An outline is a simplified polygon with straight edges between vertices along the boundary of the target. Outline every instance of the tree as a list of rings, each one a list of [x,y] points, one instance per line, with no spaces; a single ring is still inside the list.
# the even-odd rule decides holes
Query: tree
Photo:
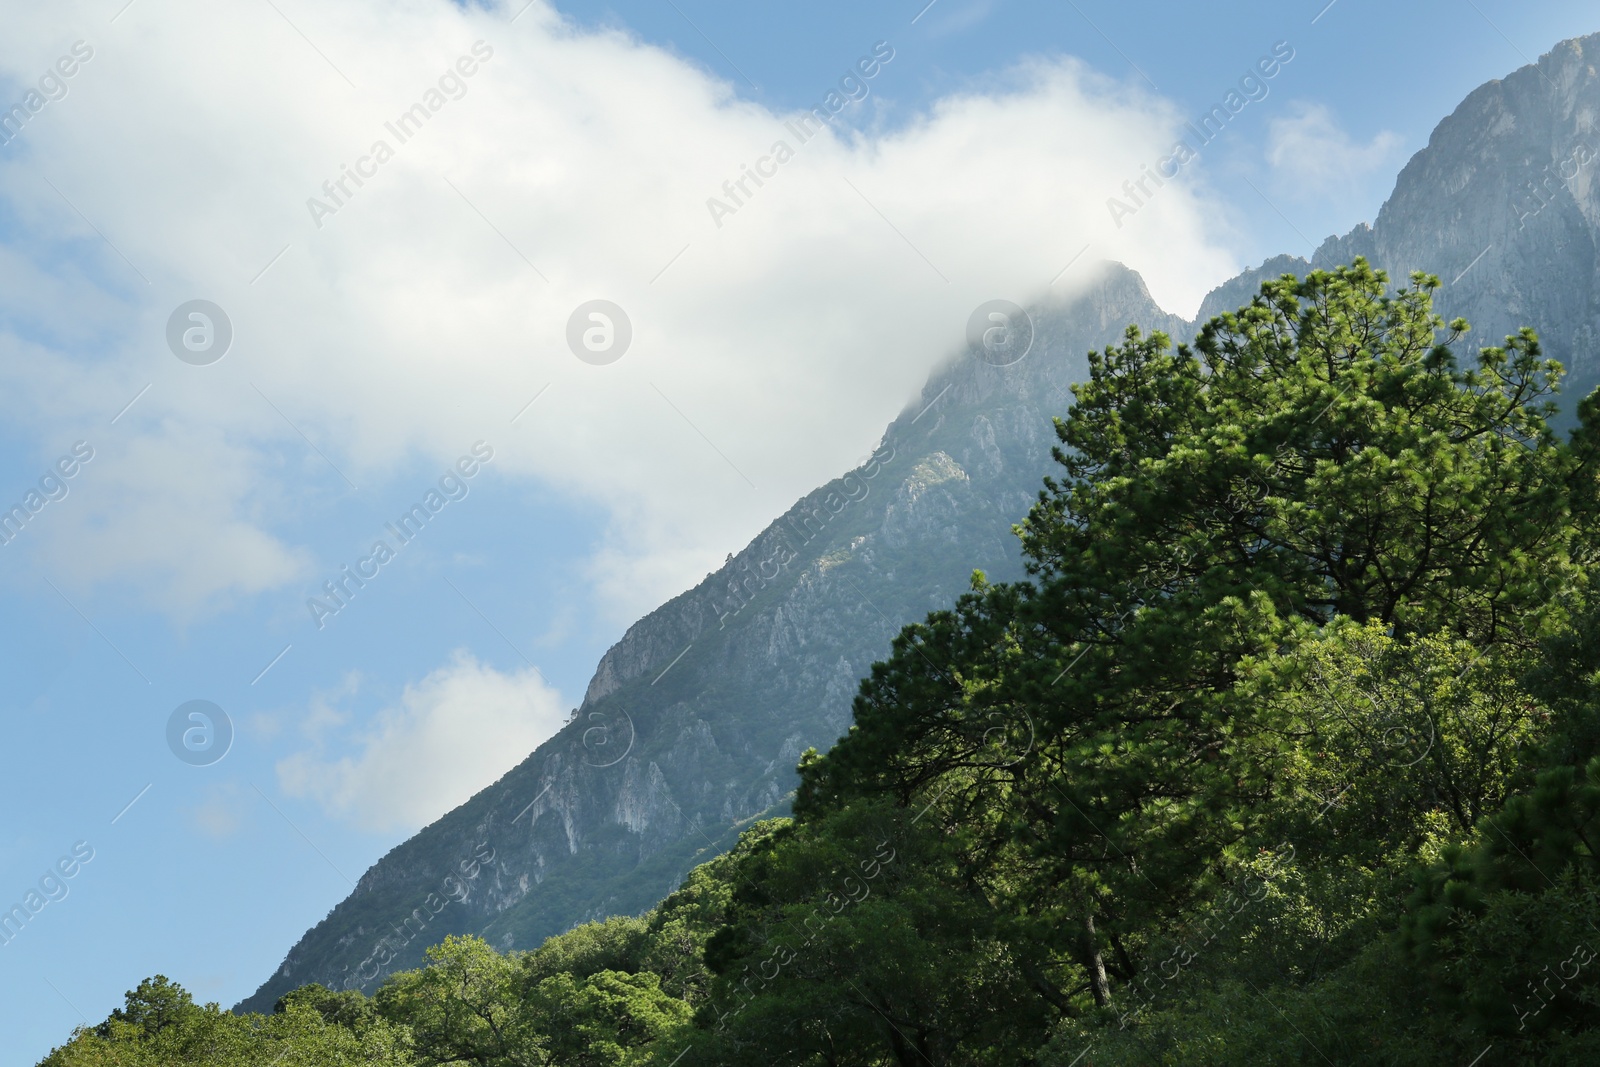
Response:
[[[1009,921],[1011,942],[1048,945],[1053,963],[1036,989],[1061,1015],[1114,1003],[1179,920],[1223,895],[1289,824],[1307,825],[1305,742],[1333,726],[1316,699],[1265,700],[1260,670],[1346,621],[1370,625],[1411,659],[1412,678],[1343,659],[1368,685],[1435,694],[1488,731],[1459,733],[1428,756],[1426,788],[1406,798],[1411,828],[1433,803],[1459,826],[1498,795],[1532,711],[1511,691],[1448,694],[1425,662],[1487,656],[1502,680],[1566,620],[1559,590],[1593,558],[1595,448],[1587,428],[1567,444],[1547,426],[1560,372],[1527,329],[1459,366],[1465,321],[1445,325],[1430,306],[1437,279],[1415,274],[1410,287],[1390,294],[1384,276],[1359,261],[1350,267],[1267,283],[1250,306],[1207,323],[1192,349],[1130,327],[1124,344],[1093,355],[1074,410],[1057,424],[1064,477],[1050,482],[1020,531],[1032,581],[1010,587],[976,583],[954,608],[907,628],[861,688],[850,733],[827,755],[806,762],[795,810],[802,822],[878,797],[928,814],[963,843],[968,877]],[[1396,800],[1366,773],[1377,808]],[[1333,731],[1353,759],[1365,743]]]
[[[551,1061],[567,1067],[616,1067],[643,1062],[643,1050],[689,1021],[693,1010],[684,1002],[662,992],[657,974],[632,974],[608,970],[595,972],[581,979],[565,972],[544,978],[532,992],[529,1005],[550,1037]]]
[[[409,1034],[374,1017],[360,995],[333,993],[317,985],[284,996],[273,1016],[237,1016],[221,1011],[216,1002],[197,1006],[184,988],[160,975],[142,982],[102,1025],[78,1029],[69,1043],[52,1051],[40,1067],[412,1067]]]
[[[374,1001],[385,1020],[410,1028],[419,1058],[429,1064],[467,1063],[485,1067],[540,1067],[551,1062],[548,1037],[521,1008],[521,973],[517,962],[496,952],[479,937],[453,935],[426,950],[427,966],[414,971],[393,973],[379,989]]]
[[[316,1011],[326,1024],[343,1026],[358,1032],[366,1029],[376,1019],[376,1011],[372,1001],[358,990],[335,991],[317,983],[312,983],[287,993],[278,999],[274,1007],[274,1015],[285,1014],[294,1005],[303,1004]]]
[[[740,863],[729,921],[705,947],[706,964],[718,977],[697,1018],[696,1046],[705,1062],[733,1065],[935,1065],[994,1062],[995,1050],[1025,1048],[1045,1040],[1049,1022],[1026,983],[1030,946],[1006,943],[999,915],[977,888],[962,881],[960,845],[906,811],[866,803],[768,837]]]
[[[107,1021],[97,1029],[101,1036],[108,1036],[119,1022],[140,1032],[144,1037],[153,1039],[172,1031],[191,1030],[203,1013],[186,989],[161,974],[141,981],[136,989],[126,993],[124,1007],[113,1010]]]

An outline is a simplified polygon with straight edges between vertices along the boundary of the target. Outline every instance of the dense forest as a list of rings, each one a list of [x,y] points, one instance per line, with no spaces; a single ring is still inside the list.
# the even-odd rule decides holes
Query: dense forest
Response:
[[[1600,606],[1588,592],[1600,549],[1600,393],[1569,408],[1562,433],[1553,428],[1561,373],[1530,329],[1483,349],[1432,310],[1438,279],[1417,273],[1400,289],[1362,262],[1265,284],[1249,306],[1209,321],[1188,347],[1130,327],[1122,344],[1094,353],[1074,407],[1057,422],[1059,470],[1019,526],[1029,580],[993,585],[978,573],[961,601],[904,630],[858,691],[851,730],[829,753],[803,756],[792,818],[760,823],[647,914],[580,926],[532,951],[501,954],[477,938],[452,938],[430,950],[428,966],[391,976],[373,996],[309,986],[281,998],[273,1015],[229,1015],[158,975],[42,1061],[48,1067],[424,1065],[830,1065],[1001,1065],[1598,1063],[1600,1046]]]

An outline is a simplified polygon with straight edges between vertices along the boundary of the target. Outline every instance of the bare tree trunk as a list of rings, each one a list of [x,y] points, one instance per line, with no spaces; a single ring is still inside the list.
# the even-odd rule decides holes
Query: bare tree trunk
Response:
[[[1086,916],[1084,940],[1084,964],[1089,973],[1091,988],[1097,1006],[1103,1008],[1109,1005],[1111,1000],[1109,982],[1097,938],[1092,913]]]

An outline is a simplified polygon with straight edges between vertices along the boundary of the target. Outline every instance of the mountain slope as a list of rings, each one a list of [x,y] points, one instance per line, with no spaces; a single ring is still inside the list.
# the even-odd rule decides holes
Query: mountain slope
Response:
[[[1026,359],[1002,369],[962,355],[935,374],[865,464],[803,498],[712,576],[643,618],[601,659],[576,719],[500,780],[386,855],[362,877],[354,892],[293,947],[283,965],[240,1009],[270,1011],[277,995],[306,982],[371,989],[387,972],[420,962],[422,949],[448,933],[477,932],[501,947],[528,947],[583,920],[646,909],[672,890],[691,866],[731,843],[740,825],[779,806],[795,783],[794,766],[806,747],[827,748],[847,727],[855,686],[901,627],[963,593],[976,567],[998,581],[1022,576],[1010,524],[1024,516],[1051,465],[1052,418],[1070,403],[1070,384],[1084,376],[1086,352],[1118,337],[1128,322],[1181,331],[1185,323],[1160,311],[1135,273],[1107,264],[1089,291],[1070,303],[1033,309],[1035,341]]]
[[[1027,359],[1002,369],[962,356],[932,377],[920,397],[888,430],[873,460],[802,499],[715,574],[641,620],[601,660],[576,719],[500,780],[386,855],[363,876],[355,891],[291,949],[283,965],[240,1009],[267,1011],[281,992],[308,982],[372,989],[387,972],[419,963],[423,947],[450,933],[479,932],[501,947],[526,947],[588,918],[644,910],[671,890],[688,867],[729,845],[741,825],[782,804],[806,746],[826,747],[847,728],[854,687],[902,625],[952,601],[977,567],[997,581],[1021,576],[1009,524],[1022,518],[1050,467],[1051,417],[1066,410],[1086,352],[1118,337],[1128,322],[1188,337],[1196,326],[1161,312],[1134,273],[1113,264],[1090,291],[1070,303],[1033,309],[1038,337]],[[1326,240],[1310,259],[1281,255],[1223,284],[1206,299],[1196,323],[1248,301],[1263,278],[1367,258],[1401,282],[1412,268],[1438,274],[1447,284],[1436,303],[1447,316],[1467,316],[1479,344],[1492,344],[1524,323],[1539,327],[1547,351],[1574,371],[1569,396],[1600,382],[1594,344],[1600,327],[1600,184],[1600,35],[1562,43],[1533,65],[1473,91],[1408,163],[1374,224]]]

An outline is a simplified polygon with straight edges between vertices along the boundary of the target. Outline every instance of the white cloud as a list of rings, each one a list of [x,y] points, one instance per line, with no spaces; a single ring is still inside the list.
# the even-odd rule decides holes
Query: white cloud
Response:
[[[929,32],[936,36],[948,36],[964,32],[982,23],[993,11],[996,6],[996,0],[972,0],[964,5],[948,3],[941,5],[940,11],[934,12],[932,3],[916,17],[918,22],[925,19]],[[920,1],[927,4],[927,0]]]
[[[178,1],[132,7],[109,25],[99,4],[37,5],[11,13],[0,76],[30,82],[79,36],[95,54],[0,159],[13,225],[0,266],[0,406],[17,427],[95,439],[100,487],[54,517],[52,562],[81,584],[128,581],[169,612],[191,615],[302,579],[328,546],[289,544],[284,516],[302,517],[337,480],[307,448],[301,432],[359,485],[379,484],[417,457],[449,462],[480,437],[496,446],[496,471],[544,483],[610,509],[611,533],[595,553],[596,587],[625,621],[695,581],[788,504],[862,455],[936,362],[958,345],[969,309],[992,297],[1034,298],[1088,242],[1094,248],[1055,290],[1084,284],[1092,259],[1120,259],[1139,269],[1167,307],[1185,312],[1236,266],[1210,229],[1217,214],[1201,185],[1170,183],[1129,228],[1115,229],[1104,200],[1169,148],[1182,117],[1167,103],[1066,60],[1031,62],[882,133],[823,133],[801,146],[784,121],[691,64],[614,31],[578,32],[539,0],[520,18],[428,0],[289,2],[280,5],[327,62],[270,8]],[[164,349],[164,323],[178,303],[201,296],[223,305],[236,327],[232,351],[209,368],[181,364]],[[587,366],[565,349],[565,322],[578,303],[601,296],[623,305],[635,325],[632,349],[613,366]],[[386,129],[481,39],[494,54],[404,145]],[[796,154],[717,227],[706,202],[782,139]],[[382,139],[395,151],[318,230],[306,203]],[[874,77],[865,108],[894,114],[897,88],[916,76],[900,56]],[[547,383],[550,392],[513,428],[509,418]],[[149,382],[152,388],[114,428],[107,421]],[[841,68],[873,45],[860,40],[841,51]]]
[[[1358,142],[1342,128],[1333,112],[1325,105],[1300,101],[1287,105],[1288,116],[1273,118],[1269,125],[1267,159],[1278,175],[1280,184],[1303,196],[1316,196],[1338,191],[1349,191],[1353,182],[1388,167],[1402,143],[1400,135],[1391,131],[1381,131],[1366,143]]]
[[[214,840],[227,840],[236,835],[242,824],[245,799],[242,789],[234,782],[207,786],[201,802],[187,811],[193,825],[201,833]]]
[[[533,669],[504,674],[459,650],[451,661],[405,689],[397,705],[380,710],[354,737],[333,736],[350,721],[350,713],[338,711],[326,694],[314,701],[304,726],[311,745],[277,763],[279,785],[287,795],[315,800],[330,817],[346,820],[372,832],[415,831],[459,805],[502,775],[562,726],[567,714],[559,693],[545,684]],[[333,759],[324,756],[328,746],[357,754]],[[355,695],[348,683],[339,696]]]
[[[203,605],[273,589],[311,574],[309,552],[283,543],[266,530],[270,502],[282,503],[284,485],[265,452],[231,440],[220,428],[192,422],[173,422],[152,433],[109,443],[106,435],[93,434],[94,457],[75,478],[59,515],[46,509],[23,533],[34,534],[33,524],[50,527],[39,531],[38,557],[52,572],[67,575],[76,586],[104,583],[134,583],[158,606],[181,618],[191,618]]]

